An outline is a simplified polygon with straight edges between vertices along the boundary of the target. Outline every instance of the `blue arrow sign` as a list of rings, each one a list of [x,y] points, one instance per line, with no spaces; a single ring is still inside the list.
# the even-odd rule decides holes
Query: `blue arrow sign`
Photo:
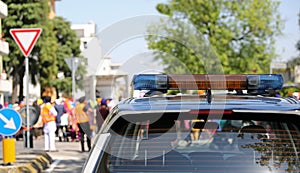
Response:
[[[15,134],[19,131],[21,127],[22,121],[20,114],[16,111],[12,109],[6,108],[0,110],[0,134],[4,135],[5,136],[10,136]]]

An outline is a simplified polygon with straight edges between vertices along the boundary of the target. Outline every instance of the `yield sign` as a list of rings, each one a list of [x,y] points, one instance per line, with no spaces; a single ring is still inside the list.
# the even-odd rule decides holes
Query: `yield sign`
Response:
[[[73,58],[68,58],[64,59],[71,71],[75,70],[75,72],[79,64],[80,60],[80,58],[75,57]]]
[[[20,29],[10,29],[10,33],[15,41],[16,41],[17,45],[18,45],[22,52],[25,57],[29,57],[28,56],[32,50],[42,30],[41,28],[24,28]]]

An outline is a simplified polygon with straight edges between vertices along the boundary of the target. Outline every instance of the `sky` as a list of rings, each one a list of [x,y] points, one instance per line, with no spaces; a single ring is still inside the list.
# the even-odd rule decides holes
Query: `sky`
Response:
[[[167,2],[167,0],[94,0],[60,0],[56,2],[56,15],[61,16],[73,24],[86,24],[92,20],[97,26],[97,32],[100,33],[104,30],[111,27],[114,24],[126,19],[144,15],[159,15],[155,8],[157,3]],[[283,35],[276,40],[276,51],[279,55],[278,61],[287,61],[299,55],[299,52],[296,50],[295,45],[300,38],[300,29],[298,23],[298,15],[300,12],[300,5],[299,0],[282,0],[279,10],[284,21],[284,26]],[[110,54],[113,62],[120,63],[124,63],[124,59],[135,56],[146,51],[146,43],[140,38],[132,38],[123,43],[112,51]],[[136,28],[132,27],[130,28],[134,30]],[[122,31],[122,28],[118,29]]]

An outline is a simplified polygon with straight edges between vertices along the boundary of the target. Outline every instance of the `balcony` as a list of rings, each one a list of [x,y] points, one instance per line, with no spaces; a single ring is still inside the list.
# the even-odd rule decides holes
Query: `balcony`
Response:
[[[0,55],[8,55],[9,53],[9,46],[8,42],[7,42],[0,40]]]
[[[0,79],[0,92],[5,92],[12,93],[12,82],[13,81],[9,80]]]
[[[8,8],[6,4],[4,2],[0,1],[0,18],[4,18],[7,17],[8,12]]]

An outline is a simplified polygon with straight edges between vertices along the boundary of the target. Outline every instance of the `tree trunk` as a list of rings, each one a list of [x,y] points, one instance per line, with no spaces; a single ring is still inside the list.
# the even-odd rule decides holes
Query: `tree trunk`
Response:
[[[22,75],[20,74],[19,78],[23,80],[19,80],[19,103],[24,100],[24,75]]]
[[[13,84],[12,88],[13,86],[12,93],[12,104],[16,102],[17,102],[18,92],[19,77],[19,76],[16,72],[13,77]]]
[[[24,100],[24,82],[25,70],[25,66],[22,66],[19,73],[18,72],[19,78],[19,103]]]

